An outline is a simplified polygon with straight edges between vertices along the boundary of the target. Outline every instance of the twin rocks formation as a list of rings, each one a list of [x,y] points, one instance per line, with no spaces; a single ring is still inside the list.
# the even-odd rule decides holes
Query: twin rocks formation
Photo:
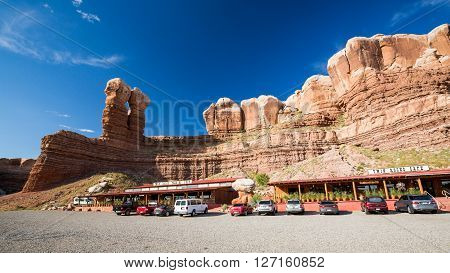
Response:
[[[332,124],[338,117],[342,113],[337,104],[337,96],[329,76],[316,75],[311,77],[306,81],[301,90],[298,90],[284,102],[273,96],[262,95],[257,98],[253,98],[241,101],[240,105],[229,98],[220,98],[217,102],[210,105],[208,109],[204,111],[203,115],[208,133],[217,135],[240,132],[249,132],[272,128],[279,124],[278,128],[291,128],[303,126],[327,126]]]
[[[23,191],[33,191],[44,190],[94,173],[114,171],[134,172],[153,180],[198,179],[238,169],[269,172],[321,154],[342,144],[349,144],[382,149],[418,147],[449,147],[450,113],[450,36],[449,24],[438,26],[427,35],[376,35],[370,38],[357,37],[348,41],[345,48],[330,58],[328,62],[328,76],[311,76],[300,89],[283,102],[272,96],[263,96],[242,101],[238,104],[229,98],[221,98],[203,113],[209,135],[203,136],[181,137],[145,137],[143,133],[145,122],[145,109],[151,100],[138,89],[132,89],[119,79],[108,81],[106,88],[106,104],[103,114],[103,132],[100,138],[88,138],[72,132],[61,131],[43,138],[41,146],[41,154],[34,165]]]

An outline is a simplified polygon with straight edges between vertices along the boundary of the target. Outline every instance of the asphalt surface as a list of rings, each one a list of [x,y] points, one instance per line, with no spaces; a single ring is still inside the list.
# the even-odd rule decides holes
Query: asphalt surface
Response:
[[[450,252],[450,213],[442,213],[437,215],[421,214],[392,213],[388,215],[366,215],[360,212],[347,213],[335,216],[331,215],[323,216],[313,213],[297,216],[280,214],[276,216],[261,216],[253,215],[237,217],[215,213],[193,217],[118,216],[112,213],[88,212],[35,211],[0,212],[0,252]]]

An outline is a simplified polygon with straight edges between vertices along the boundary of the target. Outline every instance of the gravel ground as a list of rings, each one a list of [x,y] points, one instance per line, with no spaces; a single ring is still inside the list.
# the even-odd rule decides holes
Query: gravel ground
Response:
[[[413,215],[392,213],[388,215],[368,215],[358,212],[348,213],[336,216],[323,216],[310,212],[305,215],[289,216],[282,214],[275,216],[261,216],[253,215],[237,217],[215,213],[193,217],[116,216],[112,213],[88,212],[34,211],[0,212],[0,252],[450,252],[450,213]]]

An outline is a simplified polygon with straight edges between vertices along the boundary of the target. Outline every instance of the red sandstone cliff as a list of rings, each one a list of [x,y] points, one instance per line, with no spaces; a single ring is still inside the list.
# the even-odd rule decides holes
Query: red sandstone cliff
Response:
[[[379,35],[369,38],[354,38],[348,41],[346,48],[336,54],[329,60],[328,67],[329,76],[314,76],[307,80],[304,85],[284,102],[272,96],[263,96],[242,101],[240,105],[229,98],[220,99],[203,113],[209,135],[194,137],[144,137],[143,132],[145,121],[144,111],[150,101],[138,88],[130,89],[120,78],[109,81],[105,90],[107,97],[103,117],[103,135],[98,139],[90,139],[72,132],[63,131],[44,137],[41,146],[42,151],[23,190],[24,192],[43,190],[93,173],[107,171],[125,171],[138,173],[151,179],[198,179],[236,168],[264,171],[270,171],[320,155],[341,144],[353,144],[384,149],[411,147],[449,147],[450,57],[449,25],[441,25],[426,35]]]

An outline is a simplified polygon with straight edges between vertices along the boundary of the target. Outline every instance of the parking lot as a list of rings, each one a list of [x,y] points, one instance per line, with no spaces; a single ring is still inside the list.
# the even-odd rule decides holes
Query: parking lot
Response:
[[[113,213],[86,212],[38,211],[0,212],[0,252],[450,252],[450,213],[441,213],[436,215],[424,214],[391,213],[387,215],[366,215],[360,212],[350,212],[335,216],[322,216],[308,211],[305,215],[290,216],[279,214],[275,216],[260,216],[254,215],[235,217],[218,213],[211,213],[194,217],[117,216]]]

